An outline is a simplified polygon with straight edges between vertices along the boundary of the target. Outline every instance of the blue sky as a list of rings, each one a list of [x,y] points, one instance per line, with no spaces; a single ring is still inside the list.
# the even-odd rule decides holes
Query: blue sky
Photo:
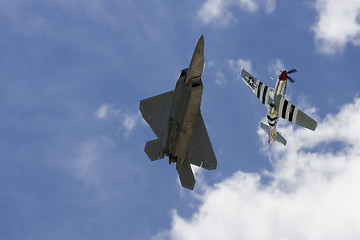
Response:
[[[2,114],[0,123],[0,239],[218,239],[224,236],[228,239],[295,239],[359,239],[360,231],[354,224],[360,221],[358,184],[360,137],[358,120],[360,116],[358,65],[360,58],[360,3],[356,0],[347,0],[346,5],[333,0],[295,1],[257,0],[208,0],[173,2],[158,0],[154,1],[74,0],[33,1],[29,2],[0,0],[0,107]],[[200,34],[204,34],[206,66],[203,75],[204,90],[201,109],[218,161],[218,167],[215,171],[196,170],[197,183],[193,192],[181,188],[174,165],[169,165],[166,159],[151,163],[143,151],[146,141],[156,138],[137,110],[140,100],[174,89],[180,70],[187,67]],[[291,102],[314,117],[319,123],[318,130],[312,132],[281,121],[278,129],[288,141],[287,147],[266,144],[266,137],[258,128],[267,111],[240,79],[242,67],[270,86],[274,86],[278,68],[294,68],[300,71],[292,76],[298,81],[288,87],[287,94]]]

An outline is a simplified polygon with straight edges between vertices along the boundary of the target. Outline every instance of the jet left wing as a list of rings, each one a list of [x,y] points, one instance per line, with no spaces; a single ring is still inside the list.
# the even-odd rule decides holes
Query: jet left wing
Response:
[[[317,126],[317,122],[288,101],[286,98],[281,95],[277,95],[275,98],[275,105],[278,112],[278,116],[282,117],[282,118],[295,123],[301,126],[309,129],[314,131],[315,130]]]
[[[172,101],[174,93],[174,91],[170,91],[156,96],[145,99],[140,101],[140,107],[139,107],[143,117],[150,126],[153,131],[158,138],[164,136],[167,130],[168,126],[169,115]]]
[[[267,106],[269,101],[269,95],[272,90],[273,92],[273,88],[271,88],[266,85],[262,82],[257,79],[245,70],[243,68],[241,76],[243,78],[242,79],[252,91],[260,100],[265,106]]]
[[[217,165],[217,160],[209,138],[202,116],[200,110],[199,111],[194,122],[192,136],[189,143],[187,150],[188,155],[187,156],[187,161],[192,164],[196,165],[200,167],[200,166],[208,170],[216,169]]]

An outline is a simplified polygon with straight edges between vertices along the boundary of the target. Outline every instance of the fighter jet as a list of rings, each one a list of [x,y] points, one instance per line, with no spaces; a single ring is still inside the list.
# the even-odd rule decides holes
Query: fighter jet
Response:
[[[169,164],[176,162],[176,167],[180,180],[182,186],[191,190],[193,190],[195,183],[195,179],[190,164],[192,164],[210,170],[216,169],[217,165],[217,161],[202,117],[200,109],[203,87],[201,76],[204,68],[204,39],[202,35],[198,41],[190,63],[189,68],[183,69],[180,74],[174,90],[152,97],[140,101],[140,110],[144,119],[150,126],[157,137],[157,139],[147,142],[144,150],[152,162],[153,161],[164,158],[165,156],[169,156]]]
[[[285,146],[287,142],[277,131],[275,128],[278,121],[279,117],[295,123],[301,126],[314,131],[317,126],[317,122],[313,119],[300,110],[288,101],[285,97],[286,88],[288,79],[291,83],[295,82],[290,76],[289,78],[288,74],[298,71],[295,68],[289,71],[283,70],[274,88],[270,88],[262,82],[257,79],[249,73],[246,70],[242,69],[242,79],[251,90],[260,100],[268,109],[267,115],[267,119],[269,126],[263,123],[260,124],[260,128],[261,128],[266,132],[269,137],[268,143],[270,144],[274,141],[277,141]]]

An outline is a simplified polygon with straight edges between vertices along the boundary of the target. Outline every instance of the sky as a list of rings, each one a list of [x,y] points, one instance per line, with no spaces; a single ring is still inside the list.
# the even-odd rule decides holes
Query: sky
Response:
[[[360,191],[360,103],[358,74],[360,55],[360,1],[308,0],[303,1],[251,0],[146,1],[110,0],[64,0],[40,1],[0,0],[0,111],[0,239],[175,239],[360,239]],[[156,137],[138,111],[140,100],[174,89],[180,71],[188,66],[197,41],[203,33],[205,42],[205,67],[202,77],[204,87],[201,110],[218,162],[217,170],[194,169],[197,182],[193,192],[181,187],[174,164],[169,165],[167,159],[151,162],[143,151],[146,142]],[[277,129],[288,141],[286,148],[276,143],[267,145],[267,135],[258,127],[261,121],[265,122],[266,109],[242,81],[240,75],[243,68],[268,85],[273,87],[280,70],[298,68],[298,73],[291,75],[297,82],[287,87],[287,98],[296,106],[318,121],[318,128],[313,132],[280,119]]]

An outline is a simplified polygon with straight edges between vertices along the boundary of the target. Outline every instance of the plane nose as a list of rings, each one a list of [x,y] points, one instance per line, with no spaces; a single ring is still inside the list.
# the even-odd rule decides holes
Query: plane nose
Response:
[[[201,35],[198,41],[197,46],[200,46],[204,47],[204,39],[203,35]]]
[[[198,41],[193,54],[187,74],[185,81],[185,85],[187,85],[192,78],[201,76],[204,66],[204,38],[202,34]]]

